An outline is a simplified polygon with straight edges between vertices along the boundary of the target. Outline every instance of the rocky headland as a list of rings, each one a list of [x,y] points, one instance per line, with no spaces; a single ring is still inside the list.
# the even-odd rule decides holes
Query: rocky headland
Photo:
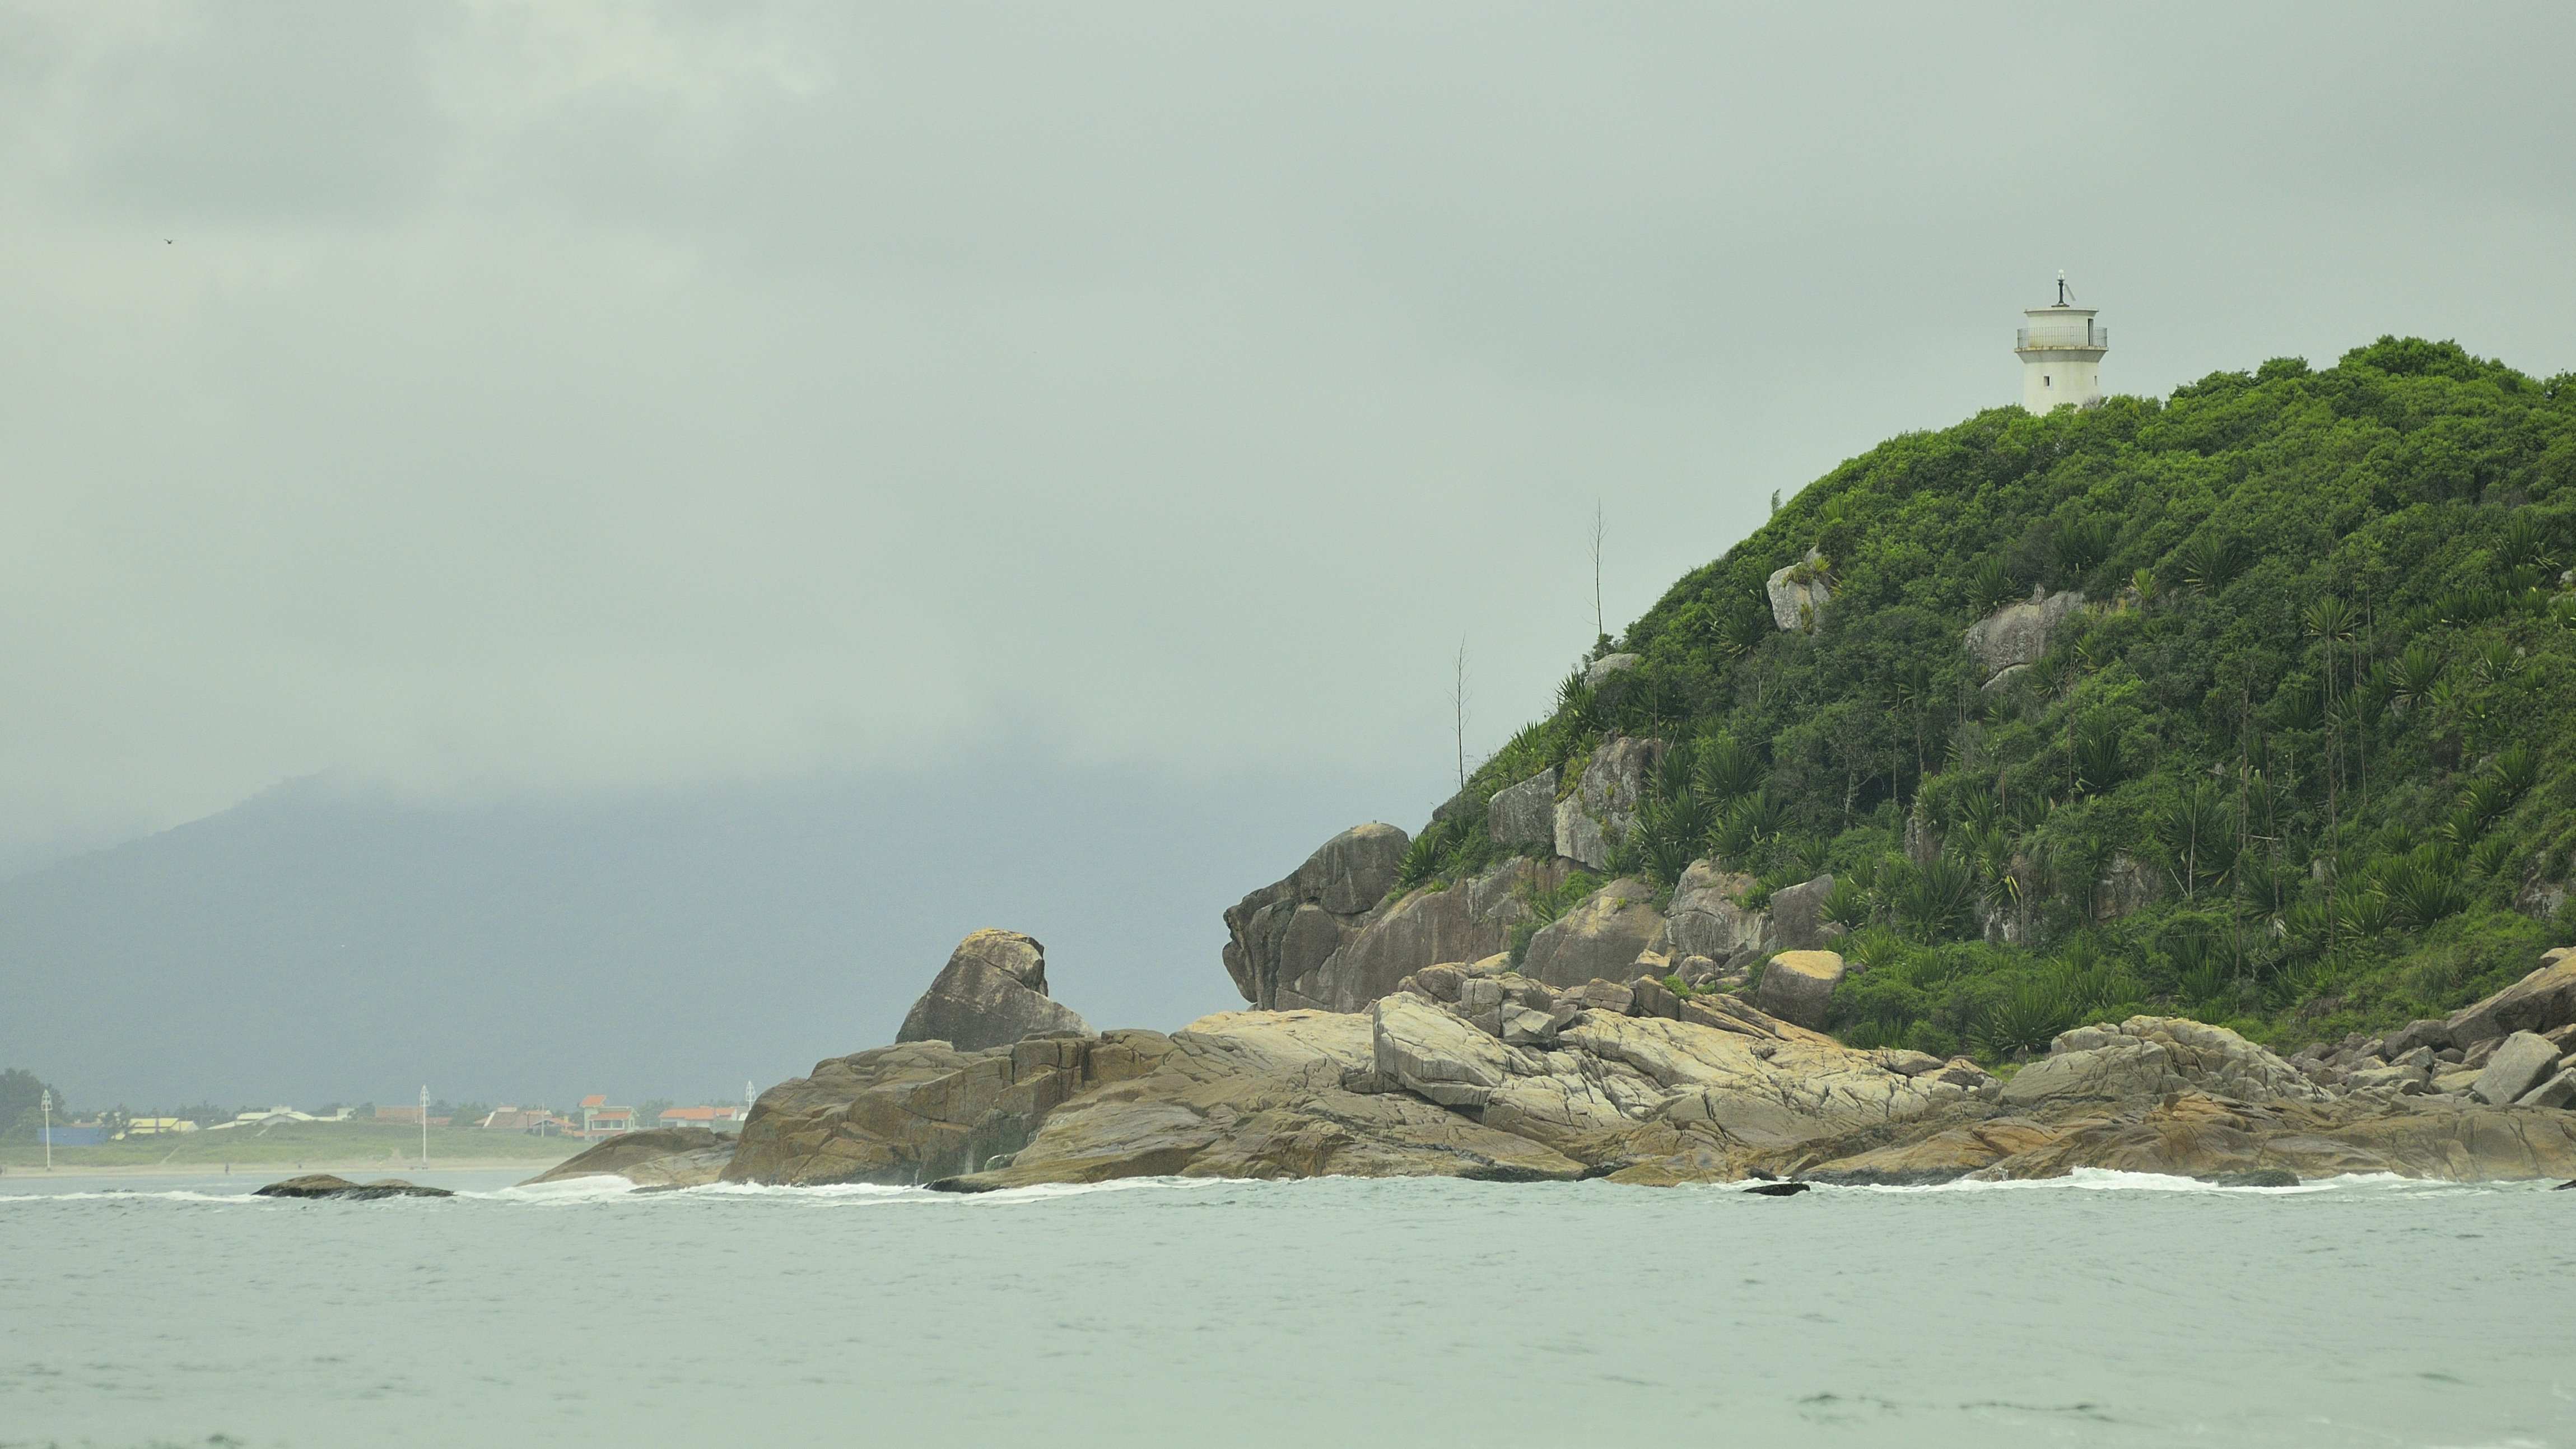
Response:
[[[1821,945],[1782,949],[1781,907],[1748,913],[1719,898],[1714,871],[1656,912],[1643,890],[1540,930],[1517,968],[1501,949],[1469,960],[1436,959],[1481,929],[1475,883],[1410,894],[1391,891],[1403,832],[1368,825],[1330,841],[1301,870],[1229,913],[1228,968],[1246,995],[1351,1006],[1285,1005],[1213,1014],[1172,1033],[1049,1025],[996,1040],[1026,1023],[1029,1005],[993,983],[1043,983],[1043,947],[1014,932],[970,935],[907,1021],[944,1021],[962,1038],[907,1040],[829,1060],[761,1095],[738,1140],[697,1133],[642,1133],[600,1144],[540,1180],[613,1173],[640,1185],[902,1183],[966,1192],[1134,1177],[1449,1176],[1509,1182],[1588,1179],[1655,1185],[1759,1179],[1884,1184],[2048,1177],[2090,1166],[2266,1185],[2356,1172],[2468,1181],[2576,1176],[2576,955],[2556,951],[2521,983],[2442,1020],[2285,1059],[2225,1029],[2178,1017],[2138,1016],[2061,1033],[2044,1054],[2000,1076],[1967,1059],[1848,1047],[1809,1025],[1844,964]],[[1765,967],[1754,1000],[1716,985],[1749,952]],[[1669,970],[1676,954],[1700,957],[1704,991]],[[1807,941],[1825,932],[1793,914],[1786,932]]]

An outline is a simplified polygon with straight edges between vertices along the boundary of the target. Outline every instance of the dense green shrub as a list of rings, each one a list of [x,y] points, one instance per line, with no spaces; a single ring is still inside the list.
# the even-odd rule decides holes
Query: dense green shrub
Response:
[[[2557,928],[2516,913],[2576,857],[2576,603],[2557,581],[2576,523],[2576,391],[2430,341],[2385,338],[2317,371],[2291,358],[2177,387],[2167,401],[2123,397],[2038,418],[2011,407],[1889,442],[1832,470],[1721,557],[1686,576],[1614,643],[1642,660],[1595,691],[1570,677],[1554,711],[1487,762],[1462,799],[1475,801],[1553,764],[1572,775],[1611,734],[1650,734],[1676,742],[1617,861],[1668,886],[1701,855],[1755,875],[1751,900],[1822,868],[1838,875],[1827,916],[1890,945],[1838,1003],[1838,1022],[1876,1042],[2023,1049],[2061,1016],[2134,1009],[2194,1011],[2282,1042],[2387,1024],[2457,1005],[2519,973]],[[2087,593],[2040,663],[1989,690],[1959,640],[1978,615],[2037,587]],[[1775,569],[1802,566],[1834,590],[1811,631],[1773,628],[1763,583]],[[1447,829],[1407,876],[1448,880],[1491,850]],[[1907,857],[1908,827],[1935,846]]]

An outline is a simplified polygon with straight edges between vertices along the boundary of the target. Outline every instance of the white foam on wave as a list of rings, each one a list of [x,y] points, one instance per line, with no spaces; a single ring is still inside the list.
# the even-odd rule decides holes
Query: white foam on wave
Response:
[[[153,1191],[118,1190],[88,1190],[52,1193],[0,1192],[0,1203],[31,1203],[108,1200],[131,1201],[153,1200],[179,1202],[248,1204],[267,1204],[278,1200],[257,1197],[247,1188],[241,1192],[211,1193],[180,1189]]]
[[[2289,1196],[2369,1191],[2444,1192],[2492,1190],[2498,1184],[2469,1184],[2407,1178],[2392,1173],[2348,1174],[2303,1181],[2295,1186],[2255,1186],[2205,1182],[2189,1176],[2080,1167],[2063,1176],[2030,1179],[1982,1180],[1965,1177],[1940,1184],[1814,1184],[1821,1190],[1891,1194],[2018,1192],[2144,1192],[2219,1195]]]

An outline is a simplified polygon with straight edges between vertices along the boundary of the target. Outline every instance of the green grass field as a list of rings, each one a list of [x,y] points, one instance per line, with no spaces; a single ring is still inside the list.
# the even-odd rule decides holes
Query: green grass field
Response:
[[[87,1147],[55,1146],[52,1159],[56,1168],[205,1168],[223,1165],[274,1167],[304,1163],[418,1165],[423,1138],[417,1125],[354,1121],[337,1123],[291,1123],[115,1141]],[[587,1145],[579,1140],[452,1127],[429,1129],[430,1161],[502,1160],[540,1164],[563,1160]],[[38,1140],[13,1138],[0,1143],[0,1165],[14,1170],[43,1164],[44,1148]]]

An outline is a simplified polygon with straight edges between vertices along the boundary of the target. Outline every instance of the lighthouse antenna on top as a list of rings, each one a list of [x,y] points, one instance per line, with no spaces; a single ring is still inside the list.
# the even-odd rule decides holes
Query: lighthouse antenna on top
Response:
[[[2063,269],[2059,269],[2057,275],[2058,296],[2056,305],[2063,306],[2068,305],[2074,300],[2068,287]]]

